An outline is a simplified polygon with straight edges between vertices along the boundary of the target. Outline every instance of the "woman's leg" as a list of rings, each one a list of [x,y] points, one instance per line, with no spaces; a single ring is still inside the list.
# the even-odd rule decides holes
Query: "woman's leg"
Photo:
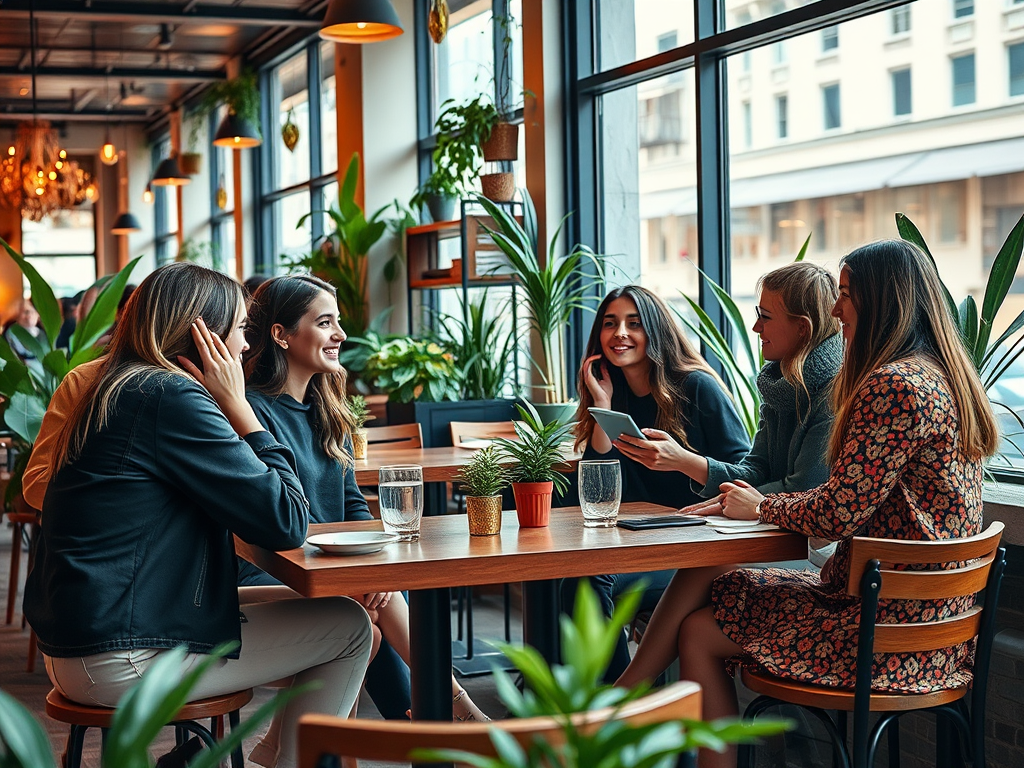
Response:
[[[725,670],[725,660],[742,653],[742,648],[724,634],[713,616],[713,607],[707,606],[691,614],[683,621],[678,638],[678,644],[681,678],[699,683],[703,693],[703,705],[702,720],[712,720],[739,714],[734,681]],[[736,753],[734,748],[730,748],[723,754],[702,749],[699,755],[699,768],[736,768]]]
[[[411,648],[409,629],[409,612],[408,605],[402,593],[396,591],[386,606],[377,609],[379,615],[376,622],[384,638],[394,649],[407,665],[410,664]],[[453,702],[453,715],[460,720],[479,720],[488,719],[484,713],[478,708],[453,675],[451,679]]]
[[[679,570],[669,583],[657,605],[634,657],[616,682],[617,686],[631,688],[642,682],[653,682],[677,656],[680,628],[688,615],[709,604],[711,584],[716,577],[733,569],[730,565]]]

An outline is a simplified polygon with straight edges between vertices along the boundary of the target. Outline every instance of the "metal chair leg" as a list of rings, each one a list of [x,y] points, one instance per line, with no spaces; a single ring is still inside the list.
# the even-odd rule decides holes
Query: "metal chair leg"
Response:
[[[244,757],[241,743],[231,752],[231,762],[232,768],[244,768]],[[239,710],[233,710],[228,715],[230,727],[232,732],[239,727],[240,717]]]

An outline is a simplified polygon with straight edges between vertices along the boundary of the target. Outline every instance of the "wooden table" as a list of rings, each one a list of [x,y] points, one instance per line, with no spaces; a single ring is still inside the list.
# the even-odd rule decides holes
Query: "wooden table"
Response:
[[[301,594],[311,597],[360,594],[375,591],[410,590],[413,714],[416,719],[451,720],[450,674],[451,654],[450,588],[522,580],[524,597],[524,639],[550,660],[557,660],[558,580],[569,577],[741,563],[800,559],[806,556],[806,538],[797,534],[775,531],[722,535],[705,526],[634,531],[617,528],[584,528],[578,507],[552,511],[551,524],[546,528],[519,529],[514,511],[505,511],[500,535],[470,538],[465,516],[432,517],[423,519],[419,541],[390,544],[378,553],[358,556],[326,556],[309,546],[275,553],[235,540],[239,554]],[[381,529],[378,521],[311,525],[310,533]],[[622,506],[621,515],[666,514],[668,508],[633,502]]]

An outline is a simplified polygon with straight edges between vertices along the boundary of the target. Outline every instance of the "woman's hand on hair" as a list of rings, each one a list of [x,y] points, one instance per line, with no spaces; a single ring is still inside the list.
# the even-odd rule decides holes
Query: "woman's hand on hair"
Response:
[[[636,461],[649,469],[659,471],[681,471],[687,451],[667,433],[661,430],[647,428],[642,430],[649,439],[643,440],[622,433],[612,444],[624,455]]]
[[[594,407],[607,408],[611,407],[613,388],[607,364],[602,355],[598,354],[586,358],[583,363],[583,379],[594,400]],[[594,373],[594,363],[599,363],[601,379],[597,378]]]
[[[202,370],[185,357],[178,356],[178,363],[207,389],[229,421],[240,437],[263,429],[246,399],[244,376],[240,359],[232,357],[226,346],[219,336],[209,330],[201,317],[192,326],[192,335],[198,351],[202,365]]]
[[[743,520],[759,520],[759,514],[757,509],[758,505],[765,497],[748,483],[740,480],[721,484],[720,489],[722,493],[722,513],[727,517]]]

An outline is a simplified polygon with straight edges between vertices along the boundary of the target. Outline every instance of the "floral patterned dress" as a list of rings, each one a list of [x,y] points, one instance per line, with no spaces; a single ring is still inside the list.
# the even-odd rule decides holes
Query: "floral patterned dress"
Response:
[[[852,409],[841,454],[825,484],[805,492],[766,496],[760,507],[762,519],[802,534],[842,540],[835,554],[819,574],[770,568],[737,570],[715,580],[712,590],[713,614],[726,635],[745,650],[739,663],[762,667],[774,675],[820,685],[853,688],[860,601],[846,594],[849,565],[849,540],[853,535],[910,540],[930,540],[971,536],[980,532],[982,521],[982,465],[965,457],[958,447],[959,429],[957,409],[944,374],[929,360],[917,357],[884,366],[870,374]],[[970,683],[973,643],[926,653],[876,655],[873,689],[921,693]],[[946,601],[881,601],[879,622],[915,617],[931,621],[964,611],[973,603],[973,597]]]

